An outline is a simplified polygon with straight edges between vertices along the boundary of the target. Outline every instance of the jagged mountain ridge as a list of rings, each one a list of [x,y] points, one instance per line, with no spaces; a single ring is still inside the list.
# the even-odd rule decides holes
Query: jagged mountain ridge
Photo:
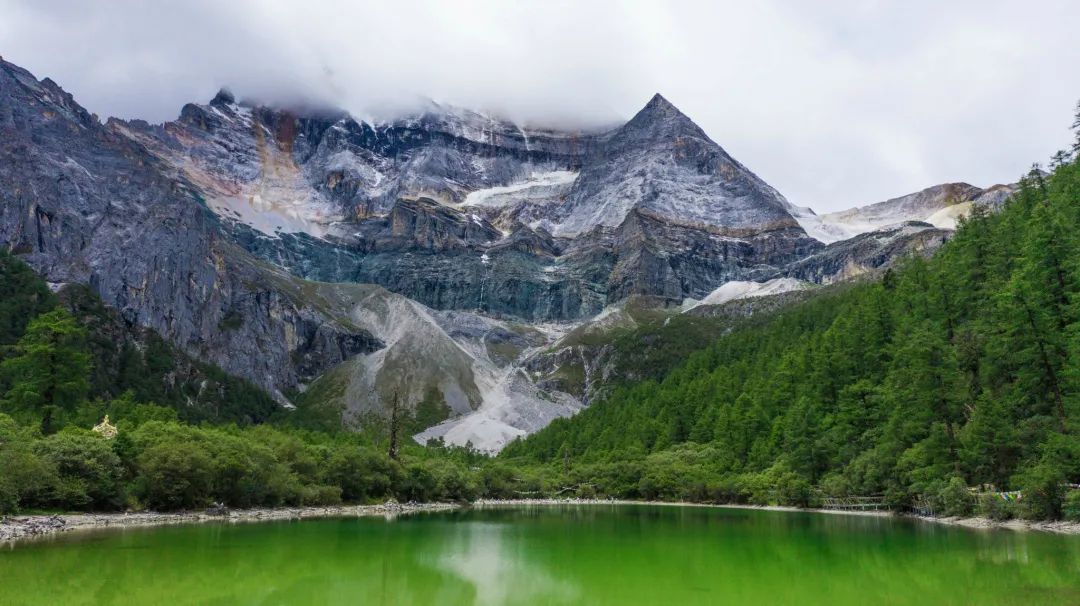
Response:
[[[140,145],[102,125],[50,79],[39,81],[30,73],[9,63],[0,62],[0,225],[0,242],[23,258],[51,283],[87,283],[108,305],[118,310],[128,323],[154,329],[189,354],[210,361],[279,395],[281,389],[313,377],[350,356],[382,346],[370,333],[330,321],[261,285],[262,268],[220,233],[217,219],[201,204],[191,183],[169,177],[167,168]]]
[[[788,276],[822,284],[877,269],[912,251],[932,251],[950,232],[924,224],[908,224],[825,246],[805,233],[799,209],[730,156],[659,94],[627,124],[605,132],[569,133],[525,129],[471,112],[441,109],[383,124],[363,124],[336,110],[299,113],[240,104],[223,92],[207,105],[185,105],[178,120],[162,125],[112,120],[103,126],[56,85],[6,62],[0,66],[0,196],[0,239],[51,282],[85,282],[131,324],[150,327],[198,358],[212,361],[278,395],[334,379],[333,405],[347,425],[368,412],[380,412],[391,393],[401,392],[407,406],[414,406],[434,390],[451,409],[452,418],[420,434],[497,450],[507,440],[581,408],[581,400],[546,379],[559,370],[528,374],[540,355],[559,361],[558,340],[578,322],[632,299],[674,308],[688,298],[701,299],[732,280],[764,281]],[[549,321],[562,324],[537,330],[527,324]],[[413,326],[418,333],[402,335],[400,326]]]
[[[200,188],[207,205],[233,226],[233,238],[249,250],[304,277],[318,280],[375,283],[438,309],[469,309],[530,320],[563,321],[587,318],[612,303],[633,294],[662,296],[675,304],[687,296],[702,296],[727,280],[765,275],[821,246],[802,231],[779,194],[728,155],[659,94],[627,124],[603,133],[532,131],[467,112],[428,113],[377,126],[359,122],[344,114],[294,115],[286,111],[236,104],[230,96],[219,95],[208,106],[187,105],[177,121],[160,126],[112,120],[111,127],[141,143]]]
[[[476,410],[499,424],[499,434],[509,439],[578,409],[578,400],[534,387],[507,370],[522,348],[544,345],[548,337],[529,328],[528,340],[499,322],[460,312],[438,312],[372,285],[310,283],[260,260],[235,244],[228,227],[204,205],[203,185],[150,152],[133,138],[100,123],[49,80],[39,82],[29,73],[5,62],[0,68],[0,241],[28,262],[51,283],[86,283],[130,325],[150,327],[198,358],[213,361],[232,374],[248,378],[285,401],[284,392],[301,388],[332,371],[344,388],[337,413],[347,425],[365,412],[377,412],[392,393],[399,394],[406,406],[413,406],[434,389],[458,417]],[[489,393],[498,393],[503,412],[485,405]],[[478,446],[494,449],[501,445],[476,441]],[[506,416],[520,428],[500,421]],[[514,411],[534,411],[526,417]]]

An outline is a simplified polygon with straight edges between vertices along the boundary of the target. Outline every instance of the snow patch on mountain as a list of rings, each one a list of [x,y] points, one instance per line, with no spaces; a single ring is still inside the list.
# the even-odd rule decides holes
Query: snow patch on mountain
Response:
[[[777,278],[763,282],[737,281],[727,282],[710,293],[706,297],[699,301],[688,299],[683,302],[683,312],[705,305],[720,305],[733,300],[774,295],[792,291],[803,290],[809,287],[809,283],[792,278]]]
[[[302,197],[295,200],[289,196],[272,195],[265,199],[262,194],[256,193],[248,196],[224,196],[208,199],[207,206],[222,218],[242,223],[268,236],[276,237],[280,234],[297,233],[304,233],[320,238],[326,235],[330,224],[341,219],[341,215],[330,204],[313,197]]]
[[[508,185],[489,188],[473,191],[458,205],[462,207],[477,206],[500,207],[525,199],[543,198],[550,194],[550,188],[572,184],[578,177],[578,171],[565,171],[561,170],[531,174],[526,180]]]
[[[807,234],[814,239],[827,244],[847,239],[868,231],[873,231],[875,227],[868,225],[859,225],[827,220],[826,216],[818,215],[808,208],[791,206],[792,215]]]

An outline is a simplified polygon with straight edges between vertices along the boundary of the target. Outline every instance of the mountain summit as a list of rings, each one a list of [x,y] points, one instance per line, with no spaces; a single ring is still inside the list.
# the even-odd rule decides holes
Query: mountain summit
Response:
[[[697,125],[662,96],[658,94],[625,125],[601,137],[593,153],[588,158],[562,212],[561,222],[553,228],[553,233],[573,236],[597,225],[616,226],[633,210],[647,213],[670,223],[738,237],[751,237],[791,230],[790,236],[796,240],[806,236],[787,210],[788,204],[778,192],[732,158]]]

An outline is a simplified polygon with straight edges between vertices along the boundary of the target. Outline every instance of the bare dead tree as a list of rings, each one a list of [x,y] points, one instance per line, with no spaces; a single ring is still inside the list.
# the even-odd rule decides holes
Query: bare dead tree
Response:
[[[391,413],[389,429],[389,442],[388,455],[391,460],[398,461],[398,434],[400,427],[400,423],[399,410],[400,404],[398,392],[395,391],[393,397],[391,408]]]

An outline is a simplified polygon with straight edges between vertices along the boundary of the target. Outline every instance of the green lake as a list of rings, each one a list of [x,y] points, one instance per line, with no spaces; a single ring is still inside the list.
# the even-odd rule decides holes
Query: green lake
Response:
[[[889,518],[695,507],[586,505],[479,509],[388,518],[359,518],[240,524],[211,524],[79,533],[0,548],[0,604],[200,604],[221,605],[276,604],[452,605],[459,604],[914,604],[1080,604],[1080,537],[1027,532],[981,531]]]

